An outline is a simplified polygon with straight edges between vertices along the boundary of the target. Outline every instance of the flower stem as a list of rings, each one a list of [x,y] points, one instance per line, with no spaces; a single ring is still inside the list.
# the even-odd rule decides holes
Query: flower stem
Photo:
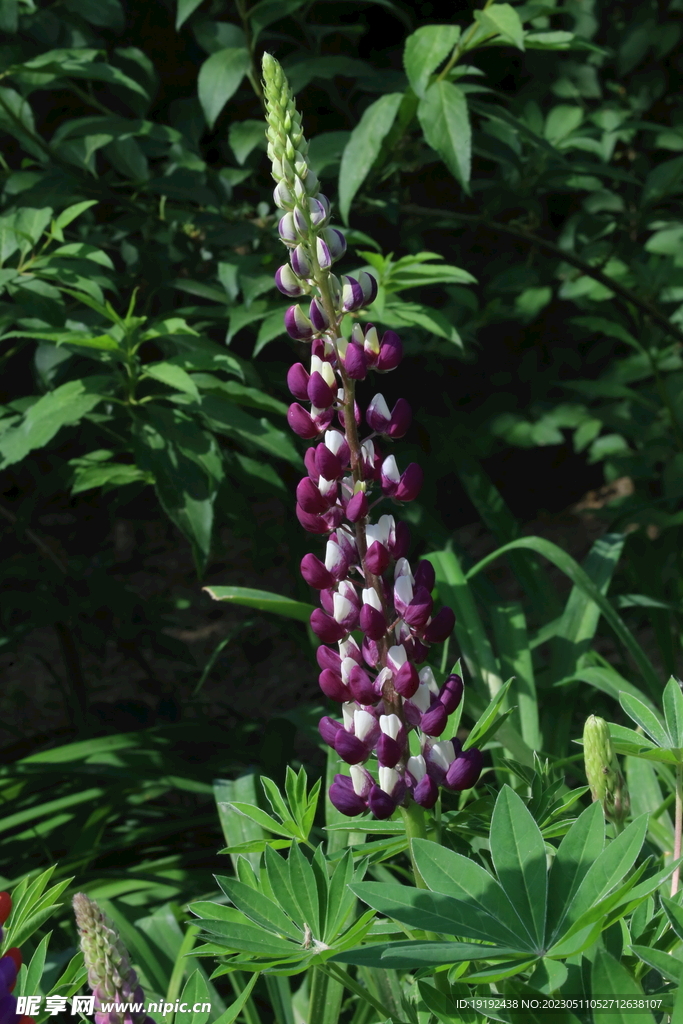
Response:
[[[404,823],[409,844],[410,857],[416,886],[422,889],[428,888],[418,869],[414,858],[411,840],[415,838],[427,839],[427,833],[424,808],[411,800],[407,806],[401,806],[400,810]]]
[[[681,857],[683,830],[683,764],[679,761],[676,766],[675,816],[674,862]],[[671,897],[675,896],[679,888],[680,872],[680,866],[677,866],[674,871],[671,884]]]
[[[344,984],[319,967],[312,967],[311,972],[311,978],[309,1002],[308,1024],[337,1024],[341,1010],[341,1006],[344,988]]]

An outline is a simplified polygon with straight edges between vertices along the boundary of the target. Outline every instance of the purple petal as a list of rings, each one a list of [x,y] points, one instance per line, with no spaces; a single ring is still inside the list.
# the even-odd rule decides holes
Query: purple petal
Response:
[[[355,793],[351,779],[342,775],[336,775],[335,780],[330,787],[328,795],[333,806],[342,813],[349,817],[355,817],[367,811],[367,801]]]
[[[287,384],[290,391],[298,400],[308,401],[307,386],[310,375],[302,363],[296,363],[289,368],[287,375]]]
[[[400,482],[395,492],[396,499],[402,501],[410,501],[415,499],[419,493],[423,483],[424,475],[423,471],[420,465],[416,463],[411,463],[401,476]]]
[[[460,676],[453,674],[448,677],[440,691],[438,699],[444,706],[448,715],[452,714],[458,707],[462,699],[464,688],[463,680]]]
[[[367,374],[367,359],[363,348],[351,341],[348,345],[344,359],[344,365],[347,375],[354,380],[364,380]]]
[[[409,699],[415,694],[419,686],[419,676],[415,667],[411,662],[406,661],[394,676],[394,687],[399,694],[405,698]]]
[[[319,675],[319,685],[324,694],[331,699],[340,703],[344,703],[348,701],[350,695],[348,689],[344,684],[340,676],[335,673],[330,669],[324,669]]]
[[[336,651],[321,644],[316,651],[316,659],[321,669],[329,669],[339,675],[341,674],[341,657]]]
[[[325,380],[317,369],[310,377],[307,388],[307,395],[310,402],[316,407],[320,409],[327,409],[334,404],[336,397],[336,391]]]
[[[275,272],[275,282],[277,287],[281,293],[291,298],[298,297],[306,293],[301,281],[289,265],[283,265]]]
[[[383,613],[379,610],[368,604],[364,604],[360,611],[360,615],[359,619],[360,627],[364,634],[372,640],[379,640],[383,638],[387,629],[387,624]]]
[[[323,496],[314,482],[308,476],[301,479],[296,489],[296,495],[297,501],[304,511],[314,514],[321,514],[329,510],[330,504]]]
[[[374,690],[372,681],[366,672],[360,666],[356,666],[349,672],[348,679],[348,687],[351,692],[354,700],[363,705],[371,705],[377,702],[377,696]]]
[[[413,797],[416,803],[426,808],[431,809],[435,804],[439,795],[439,788],[435,781],[426,773],[413,791]]]
[[[298,305],[293,305],[286,311],[284,319],[287,332],[294,340],[299,340],[304,341],[309,340],[313,337],[314,331],[310,321],[305,315]]]
[[[456,620],[455,615],[450,607],[444,605],[425,629],[421,637],[428,643],[434,643],[443,642],[449,637],[453,630]]]
[[[385,570],[389,564],[391,556],[386,547],[379,541],[374,541],[367,550],[365,558],[365,565],[370,572],[376,575],[381,575]]]
[[[319,299],[315,298],[311,301],[309,308],[309,318],[315,329],[320,332],[326,330],[331,326],[331,322],[322,304]]]
[[[334,748],[341,758],[349,764],[358,764],[362,763],[368,759],[370,752],[366,745],[362,741],[352,734],[342,728],[337,734],[335,738]]]
[[[478,782],[483,766],[483,753],[476,748],[470,748],[458,754],[449,767],[446,777],[446,785],[453,790],[461,791],[470,789]]]
[[[333,586],[335,582],[334,578],[321,561],[311,553],[304,555],[301,561],[300,566],[301,575],[307,583],[315,589],[321,590]]]
[[[366,517],[369,509],[366,493],[360,490],[350,499],[346,506],[345,513],[347,518],[350,522],[355,523]]]
[[[390,423],[385,431],[387,435],[393,439],[398,439],[403,437],[408,430],[412,422],[412,410],[408,402],[404,398],[399,398],[396,403],[391,413],[391,418]]]
[[[427,735],[432,736],[440,736],[444,730],[448,719],[448,715],[443,704],[436,701],[427,712],[422,715],[420,726],[421,730]]]
[[[432,563],[426,560],[422,560],[418,564],[415,570],[414,575],[415,583],[416,587],[423,587],[431,593],[435,585],[435,571]]]
[[[376,752],[379,763],[383,766],[392,768],[397,765],[403,753],[403,746],[396,740],[386,734],[382,733],[379,737],[376,744]]]
[[[382,372],[387,372],[395,368],[400,362],[403,356],[403,347],[399,336],[392,330],[387,330],[384,334],[381,341],[379,354],[377,358],[376,368]]]
[[[337,733],[342,727],[341,723],[332,719],[328,716],[324,716],[320,721],[318,726],[319,732],[322,738],[329,746],[333,747]]]
[[[377,784],[371,790],[368,799],[368,804],[369,808],[375,817],[381,820],[388,819],[395,811],[397,804],[393,797],[384,792]]]
[[[309,513],[303,510],[297,502],[295,509],[297,517],[300,523],[306,531],[315,534],[322,535],[328,532],[331,528],[322,516]]]

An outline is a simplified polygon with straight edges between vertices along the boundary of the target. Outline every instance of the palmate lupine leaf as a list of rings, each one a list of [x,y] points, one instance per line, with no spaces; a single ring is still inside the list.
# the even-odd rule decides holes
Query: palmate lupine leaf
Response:
[[[645,839],[647,815],[634,822],[604,850],[604,820],[600,806],[593,804],[576,820],[561,843],[548,876],[543,836],[521,798],[506,786],[497,798],[491,833],[491,852],[497,878],[469,859],[424,840],[412,840],[414,860],[429,890],[390,883],[353,883],[350,888],[371,907],[409,927],[476,941],[383,943],[334,955],[333,960],[345,963],[404,968],[472,960],[497,961],[465,977],[479,982],[500,980],[545,957],[561,960],[589,947],[608,923],[614,923],[649,897],[673,871],[674,865],[641,881],[648,863],[630,872]]]

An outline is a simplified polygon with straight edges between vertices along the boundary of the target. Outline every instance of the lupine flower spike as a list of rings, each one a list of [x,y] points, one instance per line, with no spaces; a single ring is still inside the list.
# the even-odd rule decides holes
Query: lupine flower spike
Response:
[[[622,830],[630,807],[629,793],[612,746],[608,723],[601,718],[591,715],[585,722],[583,737],[584,761],[587,777],[593,800],[601,803],[606,818],[613,823],[618,833]]]
[[[440,687],[425,662],[432,644],[443,643],[454,629],[455,617],[450,608],[433,609],[434,570],[427,560],[413,568],[408,560],[409,534],[407,526],[386,512],[373,523],[369,512],[379,501],[388,500],[399,506],[418,497],[424,475],[419,464],[403,465],[385,446],[404,436],[413,417],[408,402],[400,398],[391,407],[382,394],[372,395],[363,415],[369,432],[363,440],[359,431],[363,418],[355,397],[356,382],[365,380],[371,372],[388,373],[402,361],[402,346],[398,334],[355,322],[349,339],[341,336],[342,319],[374,303],[378,284],[370,272],[338,278],[331,269],[347,248],[342,231],[330,226],[330,206],[306,160],[308,148],[289,84],[279,63],[267,53],[262,60],[266,101],[268,150],[275,182],[274,202],[282,212],[278,234],[289,251],[289,262],[276,271],[277,288],[292,298],[308,296],[308,305],[291,305],[284,318],[289,336],[310,346],[310,354],[291,368],[286,381],[295,400],[288,410],[288,425],[301,437],[314,442],[305,455],[307,474],[297,486],[296,514],[304,529],[325,539],[324,552],[304,555],[300,568],[305,581],[319,591],[321,607],[311,614],[311,627],[323,644],[318,650],[321,690],[341,705],[342,721],[325,716],[319,726],[322,737],[350,767],[350,776],[336,775],[329,797],[340,812],[352,816],[369,810],[378,818],[386,818],[411,799],[425,807],[434,806],[441,786],[460,791],[475,786],[482,768],[482,752],[472,748],[463,753],[458,740],[438,740],[463,696],[462,678],[453,674]],[[408,733],[418,729],[421,754],[410,757]],[[377,777],[364,766],[374,752],[378,761]],[[358,629],[364,635],[360,646],[351,634]]]
[[[17,998],[11,994],[15,987],[18,972],[22,962],[21,952],[17,947],[10,947],[0,958],[0,1024],[36,1024],[31,1016],[17,1014]],[[8,892],[0,892],[0,925],[4,925],[12,911],[12,901]],[[0,941],[2,940],[3,930],[0,926]]]
[[[154,1024],[154,1020],[143,1012],[133,1012],[128,1009],[123,1013],[102,1010],[102,1002],[136,1003],[141,1005],[144,1001],[144,994],[121,939],[114,925],[93,900],[83,893],[77,893],[72,900],[90,987],[95,997],[95,1024]]]

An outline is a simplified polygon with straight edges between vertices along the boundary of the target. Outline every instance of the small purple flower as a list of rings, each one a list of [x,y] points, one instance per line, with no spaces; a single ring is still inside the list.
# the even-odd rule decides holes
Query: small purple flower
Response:
[[[324,643],[333,643],[345,637],[348,631],[336,620],[321,609],[314,609],[310,617],[310,624],[313,631],[320,639]]]
[[[464,690],[463,679],[458,675],[453,674],[448,676],[441,689],[438,699],[444,706],[448,715],[452,714],[457,708],[461,702]]]
[[[316,370],[311,374],[307,388],[307,396],[312,405],[321,409],[327,409],[331,407],[335,401],[336,397],[336,388],[331,387],[324,379],[321,373]]]
[[[339,675],[329,668],[325,668],[320,673],[318,679],[320,687],[324,694],[332,700],[339,703],[343,703],[349,700],[351,695],[348,689]]]
[[[294,340],[305,341],[311,340],[314,334],[314,329],[310,319],[306,316],[298,305],[293,305],[285,312],[285,327],[288,333]]]
[[[304,366],[300,363],[296,363],[291,366],[287,375],[287,384],[290,391],[294,396],[300,400],[307,401],[308,399],[307,386],[310,375]]]
[[[347,518],[350,522],[355,523],[363,519],[368,515],[369,507],[366,495],[364,491],[359,491],[349,500],[346,506],[345,513]]]
[[[313,553],[308,553],[302,557],[300,567],[301,575],[308,584],[315,589],[320,590],[331,587],[335,584],[335,579],[325,566]]]
[[[372,430],[385,435],[393,439],[397,439],[403,437],[407,431],[412,421],[412,411],[409,404],[403,399],[399,397],[391,413],[382,394],[376,394],[372,400],[366,412],[366,421]]]
[[[332,261],[335,262],[345,254],[347,246],[346,239],[342,231],[336,228],[326,228],[321,232],[321,236],[324,240],[329,250]]]
[[[377,370],[381,372],[388,372],[396,368],[403,358],[403,347],[399,337],[393,330],[387,330],[383,335],[375,365]]]
[[[449,637],[453,630],[455,623],[455,615],[450,607],[444,606],[440,610],[432,619],[425,628],[421,635],[423,640],[428,643],[434,643],[443,642]]]
[[[458,754],[450,765],[446,777],[446,785],[453,790],[460,791],[470,789],[478,782],[483,766],[483,755],[481,751],[473,747]]]
[[[376,575],[381,575],[388,566],[391,559],[390,553],[386,547],[378,541],[374,541],[367,550],[365,558],[365,564],[369,571]]]
[[[327,330],[331,327],[332,323],[323,306],[318,298],[314,298],[310,303],[309,312],[310,321],[316,331],[321,332]]]
[[[355,817],[366,812],[368,804],[368,796],[375,782],[369,772],[359,766],[352,766],[350,770],[350,777],[338,774],[331,786],[329,792],[330,802],[342,813],[349,817]]]
[[[298,278],[308,279],[312,277],[312,268],[309,256],[304,245],[301,243],[290,251],[290,255],[291,269],[294,275]]]
[[[278,269],[275,274],[275,283],[280,292],[291,298],[295,298],[305,294],[305,289],[296,274],[290,266],[285,264]]]

